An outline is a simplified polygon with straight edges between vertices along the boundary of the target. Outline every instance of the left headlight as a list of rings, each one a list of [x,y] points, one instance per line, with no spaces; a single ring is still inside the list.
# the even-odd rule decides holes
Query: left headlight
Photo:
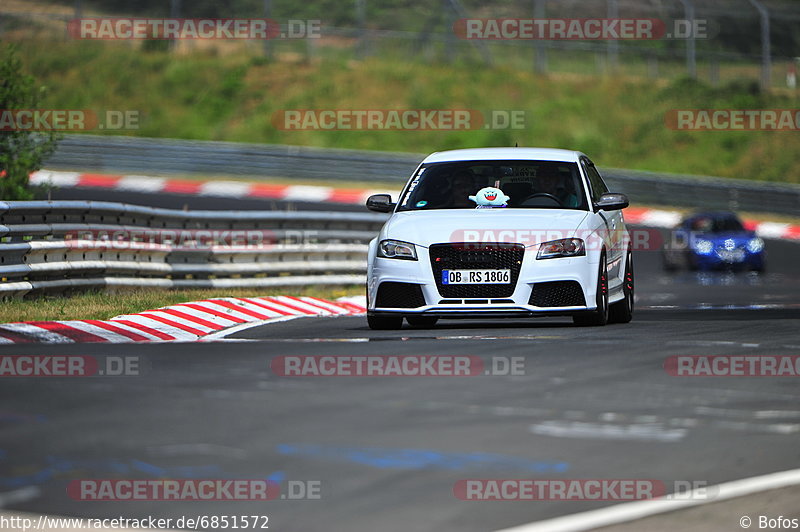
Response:
[[[537,259],[545,259],[563,257],[585,256],[585,251],[584,240],[576,238],[565,239],[550,241],[541,244],[537,255]]]
[[[696,252],[703,255],[707,255],[712,253],[714,249],[714,245],[711,241],[699,238],[694,241],[693,246]]]
[[[378,244],[377,251],[377,256],[385,258],[408,260],[417,260],[417,256],[414,244],[406,242],[394,240],[383,240]]]
[[[757,253],[761,252],[764,248],[764,242],[760,237],[756,237],[749,240],[747,244],[747,248],[750,253]]]

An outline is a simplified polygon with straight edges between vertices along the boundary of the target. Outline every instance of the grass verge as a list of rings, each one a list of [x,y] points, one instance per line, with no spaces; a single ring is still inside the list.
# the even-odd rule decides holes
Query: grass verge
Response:
[[[110,294],[95,292],[82,293],[67,297],[59,296],[7,301],[0,305],[0,323],[27,321],[44,321],[93,319],[104,320],[118,315],[135,313],[180,303],[212,298],[231,297],[257,297],[274,295],[311,296],[328,299],[363,294],[363,286],[328,287],[324,286],[308,286],[303,288],[191,290],[164,291],[140,290]]]
[[[425,153],[449,149],[482,146],[535,146],[577,149],[589,154],[600,166],[800,183],[800,136],[792,131],[676,131],[665,126],[665,114],[674,109],[793,109],[797,103],[795,96],[774,91],[765,94],[752,82],[735,82],[718,87],[684,79],[659,84],[645,78],[558,74],[540,75],[525,69],[508,67],[478,68],[468,64],[430,64],[414,59],[348,61],[344,59],[328,58],[301,63],[279,60],[269,61],[252,51],[222,55],[200,50],[182,55],[141,51],[121,43],[80,42],[53,43],[25,40],[19,47],[28,70],[48,88],[42,107],[59,109],[138,110],[141,116],[139,129],[120,133],[151,137],[166,137]],[[473,109],[485,112],[525,111],[526,120],[523,129],[415,130],[333,130],[319,129],[281,130],[272,119],[290,109]]]

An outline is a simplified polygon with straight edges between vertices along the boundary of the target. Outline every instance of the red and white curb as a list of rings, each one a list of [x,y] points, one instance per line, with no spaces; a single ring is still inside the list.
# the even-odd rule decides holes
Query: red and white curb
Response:
[[[301,185],[285,185],[229,180],[197,180],[175,179],[134,175],[112,175],[49,171],[42,170],[31,174],[30,183],[36,185],[49,184],[53,186],[66,188],[77,187],[101,188],[122,191],[146,193],[165,193],[236,198],[273,199],[286,201],[323,202],[349,204],[364,204],[370,195],[378,193],[390,193],[399,194],[399,190],[390,191]]]
[[[36,185],[49,184],[59,187],[87,187],[146,193],[166,193],[236,198],[273,199],[288,201],[321,202],[360,205],[364,204],[368,196],[377,193],[389,193],[397,196],[400,191],[383,189],[379,190],[343,188],[301,185],[283,185],[241,181],[207,180],[185,180],[133,175],[112,175],[49,171],[42,170],[31,174],[31,183]],[[680,211],[630,207],[624,211],[627,223],[662,228],[671,228],[681,220],[683,215]],[[763,238],[800,240],[800,225],[745,219],[745,226]]]
[[[358,315],[366,313],[364,297],[344,298],[334,301],[311,297],[272,296],[248,298],[218,298],[180,304],[129,315],[118,316],[107,320],[82,320],[27,322],[0,324],[0,344],[21,343],[120,343],[211,340],[220,338],[247,327],[302,317]]]

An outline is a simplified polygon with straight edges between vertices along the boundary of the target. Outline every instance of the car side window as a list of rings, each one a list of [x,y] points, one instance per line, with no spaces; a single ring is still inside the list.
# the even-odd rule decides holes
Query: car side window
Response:
[[[603,194],[609,192],[609,190],[593,163],[585,158],[582,162],[590,183],[592,198],[593,201],[598,201]]]

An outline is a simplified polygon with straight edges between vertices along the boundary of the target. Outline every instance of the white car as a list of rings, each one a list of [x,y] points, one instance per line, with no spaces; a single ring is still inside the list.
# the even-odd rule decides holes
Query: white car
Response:
[[[416,169],[395,204],[388,194],[375,194],[366,201],[370,210],[393,213],[369,246],[367,280],[367,318],[371,329],[401,329],[403,318],[413,327],[433,327],[439,318],[479,318],[570,315],[576,325],[604,325],[608,322],[629,323],[633,313],[634,283],[631,242],[621,211],[629,204],[625,195],[610,193],[595,166],[586,155],[576,151],[530,148],[486,148],[447,151],[431,154]]]

